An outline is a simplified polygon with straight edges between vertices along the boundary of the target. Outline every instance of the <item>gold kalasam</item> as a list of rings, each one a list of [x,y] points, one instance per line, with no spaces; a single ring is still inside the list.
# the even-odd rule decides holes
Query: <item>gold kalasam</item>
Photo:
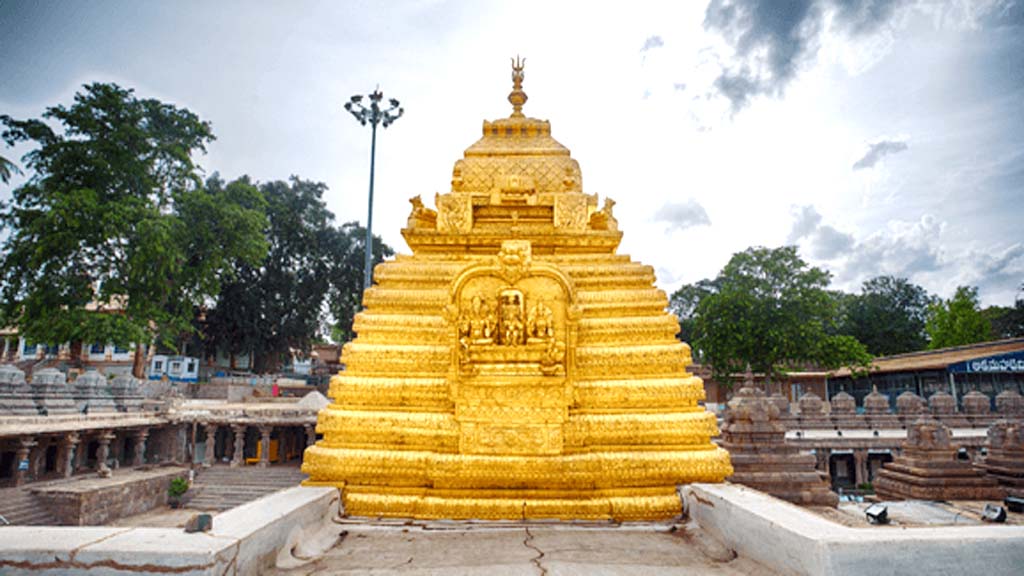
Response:
[[[655,288],[653,269],[615,253],[621,238],[609,199],[599,208],[596,196],[583,193],[580,168],[567,149],[551,137],[549,122],[523,116],[522,64],[513,63],[512,116],[483,124],[483,135],[454,166],[451,193],[436,196],[436,212],[415,198],[404,236],[413,253],[376,266],[375,285],[364,294],[365,310],[355,317],[356,339],[343,347],[344,370],[330,380],[331,405],[320,412],[316,429],[324,438],[306,450],[302,471],[310,475],[306,485],[340,486],[348,515],[421,518],[644,520],[671,518],[681,512],[675,485],[691,482],[719,482],[732,473],[728,454],[709,440],[718,433],[714,416],[697,404],[704,396],[702,381],[685,370],[691,361],[689,347],[674,337],[679,328],[662,291]]]

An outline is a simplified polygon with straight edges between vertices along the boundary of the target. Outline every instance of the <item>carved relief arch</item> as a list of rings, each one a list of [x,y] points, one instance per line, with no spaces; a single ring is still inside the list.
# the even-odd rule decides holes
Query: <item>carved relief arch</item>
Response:
[[[447,315],[454,341],[452,363],[457,373],[465,376],[478,375],[535,376],[567,376],[572,370],[578,320],[581,314],[572,280],[555,265],[532,261],[530,241],[522,240],[505,241],[496,257],[470,266],[457,275],[451,285]]]

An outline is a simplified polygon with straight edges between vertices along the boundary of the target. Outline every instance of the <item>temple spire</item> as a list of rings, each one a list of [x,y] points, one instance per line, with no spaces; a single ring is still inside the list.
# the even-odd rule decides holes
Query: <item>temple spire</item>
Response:
[[[521,58],[517,55],[515,59],[512,59],[512,67],[513,91],[509,94],[508,99],[513,106],[513,110],[512,117],[523,117],[522,108],[528,98],[526,94],[522,89],[522,82],[524,78],[524,74],[523,70],[525,63],[525,58]]]

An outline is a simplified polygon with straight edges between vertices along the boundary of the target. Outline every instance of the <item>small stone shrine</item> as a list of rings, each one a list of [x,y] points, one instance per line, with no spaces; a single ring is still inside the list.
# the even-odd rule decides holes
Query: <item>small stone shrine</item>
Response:
[[[1018,420],[1001,420],[992,425],[989,429],[986,443],[987,455],[981,458],[976,466],[998,481],[1000,485],[1005,487],[1009,495],[1024,498],[1024,421]]]
[[[26,380],[24,372],[12,365],[2,365],[0,369],[0,415],[38,415],[38,410],[34,401],[31,388]]]
[[[795,419],[794,415],[791,413],[789,400],[782,394],[777,391],[771,394],[767,399],[779,408],[779,419],[787,429],[793,426]]]
[[[758,390],[748,384],[739,390],[728,403],[722,433],[722,445],[730,454],[735,473],[728,479],[732,482],[745,485],[799,505],[837,506],[838,496],[829,489],[828,484],[815,469],[816,457],[786,444],[785,439],[786,426],[779,420],[779,407]]]
[[[796,420],[796,424],[799,428],[806,429],[812,429],[831,428],[831,423],[825,411],[825,404],[821,398],[812,392],[807,392],[800,397],[797,402],[799,413]]]
[[[926,412],[925,408],[926,404],[923,398],[910,391],[905,391],[896,398],[897,417],[904,427],[909,427],[921,417]]]
[[[957,458],[957,447],[951,443],[949,429],[926,412],[915,422],[909,426],[901,455],[892,462],[886,463],[876,474],[874,488],[879,498],[886,500],[920,499],[925,500],[997,500],[1003,498],[1004,492],[996,480],[973,467],[971,463]]]
[[[963,413],[972,426],[978,426],[990,422],[993,418],[991,411],[991,400],[988,396],[977,390],[971,390],[962,397]]]
[[[31,385],[31,392],[39,413],[45,415],[68,414],[77,412],[75,402],[71,396],[71,392],[66,382],[66,378],[64,373],[54,368],[46,368],[36,371],[33,375]]]
[[[115,403],[108,386],[107,377],[94,370],[90,370],[77,377],[73,383],[72,395],[75,400],[77,411],[85,413],[112,412],[116,411]]]
[[[889,396],[878,392],[877,386],[872,386],[872,391],[865,397],[863,402],[865,419],[869,427],[875,429],[897,428],[901,426],[898,419],[891,411],[891,407]]]
[[[831,408],[830,415],[833,426],[837,429],[853,429],[864,428],[866,425],[865,419],[858,417],[856,409],[856,401],[854,397],[844,391],[840,391],[832,397],[830,404]]]
[[[956,411],[956,400],[952,395],[944,391],[939,391],[931,395],[928,400],[928,405],[932,415],[943,424],[951,428],[961,428],[971,426],[966,417]]]
[[[996,410],[1000,418],[1020,418],[1024,417],[1024,398],[1018,392],[1008,389],[999,393],[995,398]]]
[[[112,379],[110,385],[110,389],[116,409],[121,412],[136,412],[140,410],[142,405],[143,397],[140,391],[139,381],[130,374],[121,374]]]

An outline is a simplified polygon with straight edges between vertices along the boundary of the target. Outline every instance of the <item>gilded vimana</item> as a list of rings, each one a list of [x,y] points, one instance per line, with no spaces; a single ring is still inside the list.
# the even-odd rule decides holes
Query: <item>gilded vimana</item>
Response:
[[[523,61],[513,61],[512,115],[483,123],[483,135],[454,163],[450,193],[436,195],[434,211],[415,196],[403,235],[412,252],[379,265],[354,326],[357,336],[343,349],[344,370],[331,379],[331,404],[319,412],[317,430],[324,437],[304,452],[306,485],[341,487],[345,512],[351,516],[432,519],[517,519],[650,520],[678,517],[681,507],[677,484],[722,481],[733,472],[728,453],[710,441],[718,432],[715,416],[698,403],[705,395],[702,380],[688,372],[691,348],[674,337],[680,326],[667,310],[666,294],[654,286],[654,269],[616,252],[622,236],[613,213],[614,200],[584,193],[580,165],[552,135],[550,122],[524,116]]]

